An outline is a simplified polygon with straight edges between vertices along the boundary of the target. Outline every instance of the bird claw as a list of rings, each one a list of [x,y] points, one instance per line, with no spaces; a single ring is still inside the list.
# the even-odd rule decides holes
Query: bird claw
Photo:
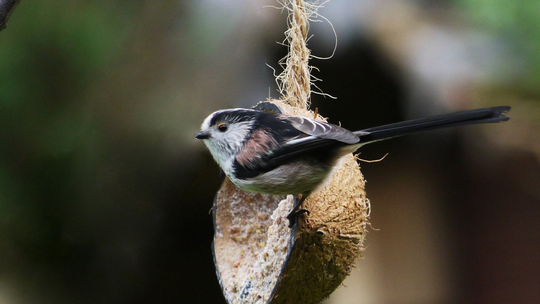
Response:
[[[310,211],[306,209],[302,208],[303,209],[294,210],[290,212],[287,216],[287,218],[289,221],[289,228],[292,228],[297,222],[299,214],[300,215],[306,213],[309,215],[310,213]]]

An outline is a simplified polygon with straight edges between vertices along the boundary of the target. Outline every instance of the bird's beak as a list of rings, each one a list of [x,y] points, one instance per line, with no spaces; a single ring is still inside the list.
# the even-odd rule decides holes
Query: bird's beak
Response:
[[[210,137],[210,135],[201,131],[202,132],[200,132],[194,137],[197,139],[203,140],[205,139],[209,139]]]

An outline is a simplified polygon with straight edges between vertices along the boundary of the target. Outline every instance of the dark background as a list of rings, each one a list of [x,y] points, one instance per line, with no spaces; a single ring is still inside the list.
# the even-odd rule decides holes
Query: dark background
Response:
[[[282,41],[286,14],[263,5],[278,5],[272,1],[105,1],[60,0],[54,1],[22,1],[14,12],[6,30],[0,32],[0,303],[224,303],[214,270],[211,249],[213,227],[209,211],[219,183],[218,168],[201,143],[193,139],[203,119],[214,110],[229,107],[248,107],[268,97],[279,98],[271,68],[288,51],[275,41]],[[390,153],[383,162],[360,163],[372,205],[372,227],[366,241],[367,250],[354,273],[326,303],[540,303],[540,109],[538,84],[540,67],[540,36],[538,4],[501,1],[364,1],[330,1],[319,11],[333,23],[339,42],[332,60],[312,59],[319,88],[338,99],[313,94],[313,106],[331,121],[353,130],[422,116],[470,108],[507,104],[512,106],[511,120],[504,124],[465,127],[402,138],[365,147],[359,157],[372,161]],[[313,23],[309,45],[315,56],[331,55],[335,40],[328,22]]]

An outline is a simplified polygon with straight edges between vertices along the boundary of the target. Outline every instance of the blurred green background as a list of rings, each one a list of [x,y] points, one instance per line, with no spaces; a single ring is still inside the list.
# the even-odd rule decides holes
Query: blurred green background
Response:
[[[264,6],[278,4],[273,1],[171,1],[82,0],[22,1],[14,12],[6,29],[0,33],[0,303],[224,303],[214,270],[211,249],[213,226],[209,211],[219,183],[218,169],[204,148],[194,137],[203,119],[214,110],[227,107],[248,107],[268,97],[278,98],[272,69],[287,50],[275,41],[283,41],[286,13]],[[333,23],[338,37],[337,54],[330,60],[312,60],[320,88],[338,100],[313,95],[313,105],[332,122],[354,129],[461,109],[506,104],[513,106],[509,123],[428,133],[366,147],[359,157],[374,160],[389,152],[389,157],[380,163],[361,163],[372,208],[373,228],[367,239],[367,251],[349,280],[326,302],[336,303],[540,303],[540,132],[540,1],[466,0],[442,1],[330,1],[319,11]],[[317,56],[331,55],[335,40],[328,22],[313,23],[309,46]]]

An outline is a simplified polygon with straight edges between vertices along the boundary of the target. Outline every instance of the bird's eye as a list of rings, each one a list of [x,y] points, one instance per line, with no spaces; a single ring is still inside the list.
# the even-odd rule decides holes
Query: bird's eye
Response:
[[[219,125],[218,123],[217,129],[221,132],[226,132],[228,129],[227,125],[224,123],[220,123]]]

